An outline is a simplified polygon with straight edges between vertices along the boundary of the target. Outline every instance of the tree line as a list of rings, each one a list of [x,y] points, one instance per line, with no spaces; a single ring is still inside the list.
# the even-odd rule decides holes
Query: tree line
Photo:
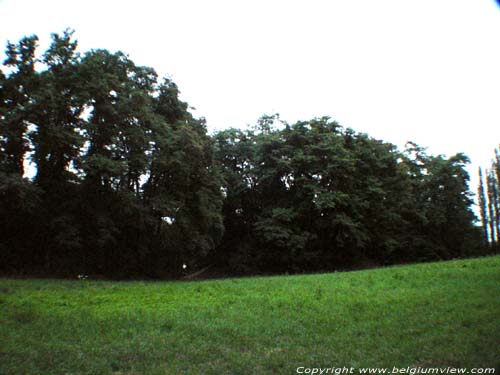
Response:
[[[52,45],[38,57],[36,35],[7,45],[4,69],[0,71],[0,268],[1,272],[60,275],[97,274],[114,277],[175,277],[209,266],[226,274],[246,274],[323,271],[364,266],[464,257],[486,253],[483,242],[498,241],[498,199],[480,205],[497,214],[481,217],[493,228],[489,233],[476,226],[465,167],[470,160],[462,153],[451,157],[429,155],[425,149],[411,142],[403,149],[342,126],[326,117],[289,124],[277,115],[264,115],[252,129],[227,129],[208,136],[204,119],[193,118],[187,103],[180,100],[178,87],[168,78],[160,79],[152,68],[137,66],[126,54],[95,49],[80,55],[71,31],[52,35]],[[28,178],[25,168],[30,164],[35,176]],[[494,185],[498,197],[498,168]]]

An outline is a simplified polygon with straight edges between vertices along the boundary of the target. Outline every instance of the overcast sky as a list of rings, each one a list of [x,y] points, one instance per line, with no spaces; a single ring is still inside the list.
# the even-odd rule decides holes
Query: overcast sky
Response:
[[[49,44],[51,32],[60,32],[68,27],[75,29],[81,52],[95,48],[124,51],[135,63],[154,67],[160,75],[169,75],[179,86],[183,99],[196,109],[195,115],[206,117],[210,131],[253,124],[261,114],[278,112],[288,123],[328,114],[342,125],[401,146],[409,139],[429,148],[430,153],[449,155],[464,151],[472,160],[473,190],[476,183],[477,165],[487,166],[500,140],[500,9],[493,0],[379,0],[227,1],[207,0],[152,1],[0,0],[0,43],[16,42],[24,35],[38,34],[42,50]]]

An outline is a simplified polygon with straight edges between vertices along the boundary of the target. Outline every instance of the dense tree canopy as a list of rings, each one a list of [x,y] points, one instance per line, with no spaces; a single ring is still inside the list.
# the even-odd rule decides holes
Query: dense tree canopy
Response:
[[[226,273],[301,272],[466,256],[479,253],[483,234],[474,224],[466,167],[469,159],[461,153],[450,157],[428,155],[423,148],[411,143],[402,152],[390,144],[343,127],[326,117],[288,124],[275,115],[262,117],[253,129],[227,129],[208,137],[204,120],[192,117],[176,86],[170,79],[159,80],[153,68],[138,66],[123,53],[96,49],[80,55],[71,31],[53,35],[50,47],[38,58],[36,36],[27,37],[15,44],[8,44],[4,71],[0,71],[0,265],[2,271],[66,275],[97,274],[119,277],[137,276],[158,277],[178,277],[186,267],[193,271],[210,265]],[[498,226],[498,199],[488,206],[483,199],[481,210],[495,209]],[[33,178],[27,178],[25,167],[29,161],[36,172]],[[499,186],[488,181],[488,193],[495,187]]]
[[[217,160],[222,164],[226,195],[223,210],[226,233],[218,254],[220,259],[229,262],[231,268],[254,271],[294,271],[328,269],[361,265],[442,259],[470,254],[477,250],[478,232],[473,223],[475,219],[470,207],[472,202],[467,186],[468,176],[464,168],[469,159],[461,153],[450,158],[427,155],[423,149],[410,143],[403,152],[398,151],[394,146],[344,128],[326,118],[321,118],[289,125],[284,123],[281,130],[270,128],[268,123],[279,119],[264,117],[256,129],[245,131],[230,128],[215,135]]]
[[[52,44],[40,59],[35,58],[36,37],[25,38],[16,45],[8,44],[6,66],[12,69],[2,76],[2,122],[0,130],[1,151],[2,237],[1,241],[2,267],[9,269],[38,270],[51,273],[100,273],[119,276],[138,274],[156,276],[177,274],[184,263],[194,266],[214,248],[222,233],[220,177],[213,164],[211,140],[207,137],[204,122],[191,116],[185,103],[179,100],[177,86],[168,79],[159,82],[153,69],[135,65],[125,54],[98,50],[91,51],[82,56],[77,53],[71,32],[67,31],[62,35],[54,34]],[[32,181],[24,178],[23,162],[26,158],[36,165],[36,174]]]

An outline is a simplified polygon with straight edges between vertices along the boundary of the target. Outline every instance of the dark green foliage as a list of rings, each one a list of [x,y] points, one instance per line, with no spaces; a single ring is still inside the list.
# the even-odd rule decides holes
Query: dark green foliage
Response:
[[[327,118],[322,118],[290,125],[283,123],[281,131],[270,125],[280,118],[267,116],[262,119],[256,128],[245,132],[233,129],[220,132],[215,136],[217,157],[224,170],[226,198],[223,211],[226,229],[226,234],[219,250],[219,259],[224,260],[229,268],[237,272],[290,272],[333,269],[400,262],[442,259],[469,255],[477,249],[478,233],[472,223],[475,219],[470,207],[471,201],[467,183],[469,178],[464,168],[469,159],[460,153],[450,158],[429,156],[423,149],[411,143],[402,154],[394,146],[341,127]]]
[[[37,75],[35,71],[35,51],[37,44],[37,36],[22,38],[17,46],[8,42],[6,53],[7,58],[3,63],[12,71],[7,78],[2,72],[0,78],[1,92],[0,96],[1,104],[0,150],[2,155],[0,159],[0,170],[5,173],[14,174],[21,178],[24,172],[23,159],[24,155],[29,149],[29,143],[27,135],[28,125],[32,119],[28,114],[33,104],[34,91],[38,85]]]
[[[208,138],[204,120],[194,118],[180,99],[177,86],[169,79],[159,81],[154,69],[138,66],[123,53],[96,49],[80,55],[70,30],[52,36],[52,44],[39,60],[36,56],[37,37],[28,37],[7,46],[7,73],[0,72],[0,221],[1,271],[64,275],[97,274],[118,277],[137,276],[174,277],[209,266],[230,273],[301,272],[449,258],[476,254],[481,235],[473,223],[465,155],[460,154],[450,157],[426,155],[425,150],[412,143],[402,152],[392,145],[345,128],[325,117],[289,125],[275,116],[264,116],[252,130],[227,129]],[[492,231],[498,231],[498,169],[488,174],[488,192]],[[27,161],[32,161],[37,170],[33,179],[26,178],[24,166]]]
[[[0,242],[3,270],[72,275],[89,273],[120,277],[135,275],[158,276],[175,276],[182,272],[182,263],[195,267],[204,263],[223,233],[220,209],[222,199],[217,169],[213,164],[211,143],[203,121],[194,119],[187,110],[187,104],[179,100],[177,86],[168,80],[158,83],[156,73],[150,68],[137,66],[124,54],[98,50],[79,55],[70,30],[61,35],[53,34],[51,45],[40,60],[41,67],[35,69],[35,37],[23,39],[17,46],[9,44],[7,66],[16,68],[1,76],[0,181],[2,232]],[[31,160],[37,166],[34,180],[23,179],[23,160]]]

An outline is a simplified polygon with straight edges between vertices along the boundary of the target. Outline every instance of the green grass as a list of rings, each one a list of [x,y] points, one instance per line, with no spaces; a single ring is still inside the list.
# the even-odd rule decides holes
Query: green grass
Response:
[[[493,367],[500,369],[500,256],[477,259],[434,263],[355,272],[314,275],[234,279],[198,282],[125,282],[0,279],[0,375],[68,374],[295,374],[297,366],[334,367],[403,367],[423,364],[428,366]]]

